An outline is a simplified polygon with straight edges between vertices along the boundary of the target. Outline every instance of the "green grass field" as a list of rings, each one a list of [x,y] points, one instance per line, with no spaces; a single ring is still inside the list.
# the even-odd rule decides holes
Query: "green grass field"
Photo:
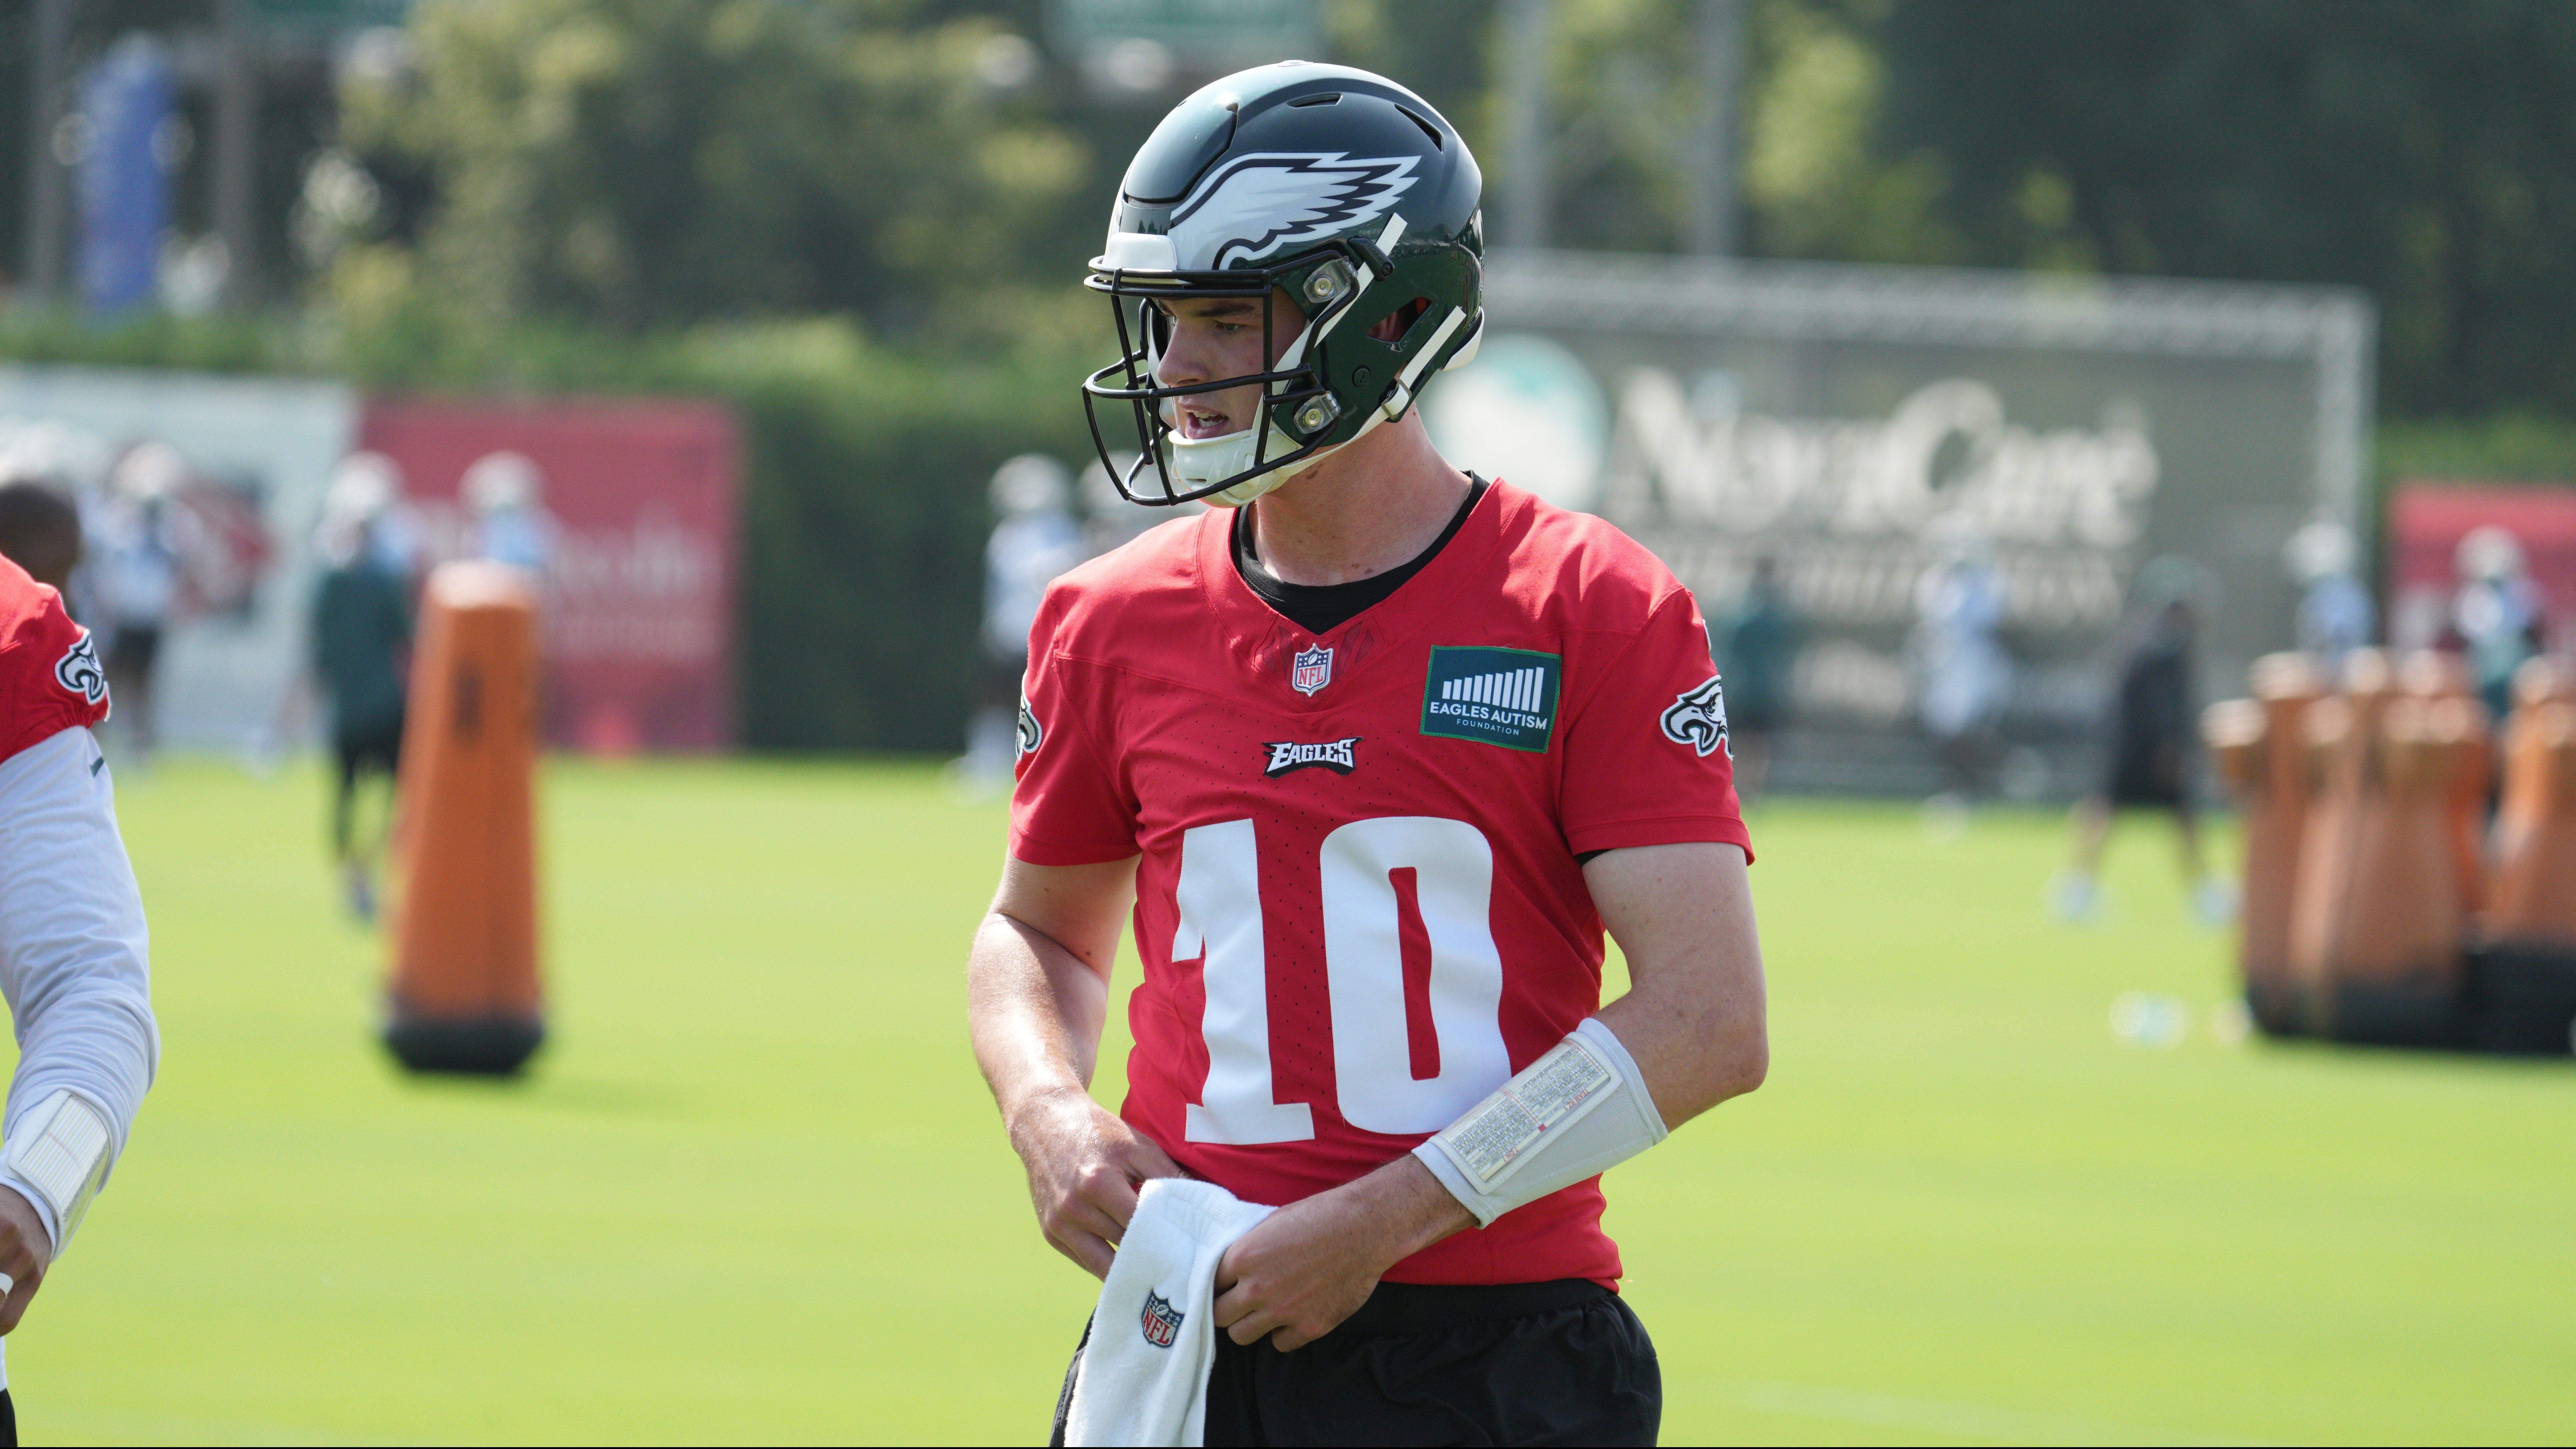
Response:
[[[321,859],[318,773],[255,781],[220,763],[179,763],[122,784],[122,816],[152,914],[164,1064],[124,1165],[7,1353],[30,1441],[844,1440],[1038,1442],[1093,1284],[1044,1247],[963,1039],[960,961],[1002,848],[1002,810],[954,804],[934,771],[901,765],[552,765],[545,788],[546,930],[554,1043],[521,1085],[406,1081],[373,1043],[379,945],[337,915]],[[2054,818],[1997,816],[1938,846],[1904,809],[1781,804],[1755,818],[1776,1063],[1769,1084],[1611,1177],[1612,1219],[1667,1378],[1666,1442],[2561,1440],[2576,1429],[2576,1068],[2227,1042],[2210,1025],[2226,990],[2226,942],[2188,924],[2160,825],[2131,826],[2114,845],[2111,923],[2069,932],[2039,908],[2061,841]],[[2136,988],[2188,1001],[2193,1030],[2168,1051],[2122,1044],[2107,1025],[2113,999]]]

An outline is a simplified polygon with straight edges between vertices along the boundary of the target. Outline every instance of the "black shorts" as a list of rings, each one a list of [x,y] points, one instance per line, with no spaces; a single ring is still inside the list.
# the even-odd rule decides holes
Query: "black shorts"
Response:
[[[2188,806],[2188,784],[2183,767],[2187,756],[2184,742],[2139,735],[2118,741],[2103,792],[2116,807],[2179,809]]]
[[[157,658],[162,638],[162,630],[158,625],[120,625],[112,636],[106,663],[111,670],[121,675],[149,676]]]
[[[388,719],[376,721],[352,730],[334,730],[334,744],[339,770],[340,787],[344,792],[352,788],[358,775],[371,770],[391,775],[397,772],[405,718],[397,713]]]
[[[1661,1386],[1655,1350],[1642,1324],[1614,1292],[1586,1279],[1472,1288],[1382,1284],[1356,1313],[1324,1338],[1286,1354],[1264,1343],[1239,1347],[1219,1329],[1209,1384],[1204,1443],[1210,1446],[1324,1444],[1538,1444],[1653,1445],[1660,1426]],[[1068,1370],[1050,1444],[1063,1445],[1074,1381]]]

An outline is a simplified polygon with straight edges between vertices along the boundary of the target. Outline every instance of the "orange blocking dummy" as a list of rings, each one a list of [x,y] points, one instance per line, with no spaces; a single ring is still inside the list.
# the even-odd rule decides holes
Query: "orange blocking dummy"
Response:
[[[518,1071],[542,1040],[536,944],[533,787],[537,718],[538,606],[532,576],[502,565],[462,561],[441,566],[429,578],[415,659],[399,782],[394,957],[386,1041],[396,1056],[413,1070],[505,1074]]]
[[[2504,792],[2496,823],[2497,856],[2476,993],[2475,1044],[2486,1049],[2518,1053],[2564,1053],[2576,1048],[2576,676],[2555,661],[2528,662],[2516,678],[2516,705],[2504,748]]]
[[[2488,798],[2494,770],[2492,725],[2464,659],[2457,655],[2425,648],[2408,655],[2398,672],[2399,684],[2406,695],[2429,702],[2456,701],[2457,709],[2436,712],[2440,718],[2468,720],[2468,735],[2457,747],[2444,807],[2449,858],[2460,885],[2460,900],[2470,914],[2482,908],[2488,888],[2485,839]]]
[[[2466,903],[2455,859],[2449,805],[2461,777],[2475,767],[2481,724],[2466,701],[2402,695],[2385,654],[2364,649],[2347,661],[2347,693],[2310,711],[2309,735],[2324,785],[2303,843],[2292,933],[2292,968],[2311,1027],[2323,1034],[2351,1040],[2434,1043],[2453,1041],[2463,1031],[2462,936]]]
[[[2487,925],[2496,940],[2576,950],[2576,679],[2546,660],[2526,663],[2516,680],[2516,708],[2505,745],[2505,788],[2495,824],[2497,866]]]
[[[2323,681],[2304,655],[2285,653],[2258,659],[2251,674],[2256,699],[2221,702],[2204,714],[2203,731],[2217,765],[2244,813],[2245,849],[2240,965],[2249,1009],[2265,1031],[2281,1035],[2298,1029],[2290,969],[2292,906],[2314,783],[2306,740],[2306,712],[2323,693]]]

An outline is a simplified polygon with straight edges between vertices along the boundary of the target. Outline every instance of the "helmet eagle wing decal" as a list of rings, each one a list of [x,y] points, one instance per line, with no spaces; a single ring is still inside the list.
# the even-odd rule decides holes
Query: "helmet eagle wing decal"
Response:
[[[1347,159],[1345,153],[1261,153],[1235,158],[1205,180],[1173,211],[1170,233],[1182,270],[1217,270],[1239,261],[1257,261],[1292,245],[1340,236],[1385,214],[1413,185],[1417,156]]]

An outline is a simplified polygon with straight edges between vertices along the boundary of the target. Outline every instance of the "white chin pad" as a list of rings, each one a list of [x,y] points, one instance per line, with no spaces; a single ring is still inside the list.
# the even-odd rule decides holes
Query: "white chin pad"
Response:
[[[1187,440],[1173,433],[1165,439],[1164,463],[1176,492],[1185,493],[1206,487],[1254,467],[1254,448],[1258,432],[1250,428],[1215,438]],[[1224,506],[1241,506],[1283,485],[1332,450],[1324,448],[1292,465],[1276,467],[1208,497],[1206,501]],[[1298,445],[1275,429],[1270,434],[1276,454],[1294,453]]]
[[[1504,1213],[1588,1179],[1662,1142],[1668,1133],[1637,1066],[1617,1037],[1596,1018],[1588,1018],[1559,1044],[1454,1123],[1416,1148],[1414,1154],[1484,1226]]]

